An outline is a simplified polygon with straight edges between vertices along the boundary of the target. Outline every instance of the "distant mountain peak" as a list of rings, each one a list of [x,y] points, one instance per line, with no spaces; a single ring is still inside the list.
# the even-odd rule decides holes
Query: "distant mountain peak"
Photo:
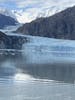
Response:
[[[0,14],[7,16],[9,16],[15,19],[16,19],[15,15],[13,14],[11,10],[4,8],[0,7]]]

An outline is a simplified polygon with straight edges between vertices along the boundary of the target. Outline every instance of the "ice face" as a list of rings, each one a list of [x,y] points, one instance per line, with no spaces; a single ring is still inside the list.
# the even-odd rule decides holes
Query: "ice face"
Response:
[[[27,61],[31,63],[48,63],[52,62],[50,63],[59,62],[74,62],[75,58],[75,45],[74,47],[75,41],[70,40],[66,40],[54,39],[50,38],[36,37],[32,37],[31,36],[30,41],[29,43],[25,43],[23,46],[24,53],[23,56],[27,57]]]

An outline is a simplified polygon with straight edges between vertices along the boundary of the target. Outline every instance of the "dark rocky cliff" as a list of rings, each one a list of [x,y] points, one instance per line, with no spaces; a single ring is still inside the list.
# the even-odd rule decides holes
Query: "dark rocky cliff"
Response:
[[[33,21],[29,23],[24,24],[22,27],[18,28],[16,32],[21,32],[19,33],[25,34],[37,36],[41,36],[53,38],[66,39],[73,39],[74,41],[75,37],[75,6],[70,8],[69,8],[61,12],[49,17],[45,18],[40,18]]]
[[[9,16],[7,16],[0,14],[0,29],[4,28],[4,27],[12,25],[16,25],[18,22],[13,18]]]
[[[21,36],[11,35],[7,35],[4,33],[0,31],[0,49],[18,49],[18,50],[22,49],[22,47],[23,43],[27,42],[27,38]]]

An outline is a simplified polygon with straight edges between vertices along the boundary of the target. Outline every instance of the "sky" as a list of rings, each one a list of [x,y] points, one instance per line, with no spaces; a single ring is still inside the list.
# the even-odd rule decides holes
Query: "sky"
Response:
[[[34,9],[41,8],[48,7],[56,5],[66,4],[70,3],[68,4],[75,4],[75,0],[0,0],[0,7],[4,7],[10,9],[29,9],[36,8]]]

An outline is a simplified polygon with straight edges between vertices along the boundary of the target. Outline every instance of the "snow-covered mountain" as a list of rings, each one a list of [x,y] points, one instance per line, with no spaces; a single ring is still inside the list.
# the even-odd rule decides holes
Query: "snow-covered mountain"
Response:
[[[15,15],[13,14],[11,10],[5,8],[1,8],[0,6],[0,14],[7,16],[9,16],[16,19]]]
[[[0,29],[3,29],[10,26],[14,26],[18,24],[18,22],[15,16],[12,12],[12,11],[5,8],[1,8],[0,6]]]
[[[35,18],[43,17],[47,17],[55,14],[61,11],[66,9],[67,8],[71,7],[75,5],[75,3],[71,2],[66,2],[68,3],[63,2],[63,3],[60,4],[60,3],[52,5],[51,7],[51,5],[47,7],[46,5],[46,7],[38,8],[33,8],[29,9],[31,8],[27,9],[13,10],[12,11],[14,15],[15,15],[17,20],[19,21],[17,22],[23,23],[32,22],[30,21],[37,19]]]
[[[66,2],[68,1],[58,2],[56,4],[56,0],[55,3],[51,4],[47,4],[46,6],[46,4],[40,7],[25,8],[18,9],[12,10],[14,9],[10,10],[5,8],[1,8],[0,6],[0,14],[1,14],[15,18],[19,23],[23,23],[32,22],[30,21],[37,19],[35,18],[44,17],[51,16],[52,15],[66,9],[66,8],[71,7],[75,5],[75,1],[70,1]]]

